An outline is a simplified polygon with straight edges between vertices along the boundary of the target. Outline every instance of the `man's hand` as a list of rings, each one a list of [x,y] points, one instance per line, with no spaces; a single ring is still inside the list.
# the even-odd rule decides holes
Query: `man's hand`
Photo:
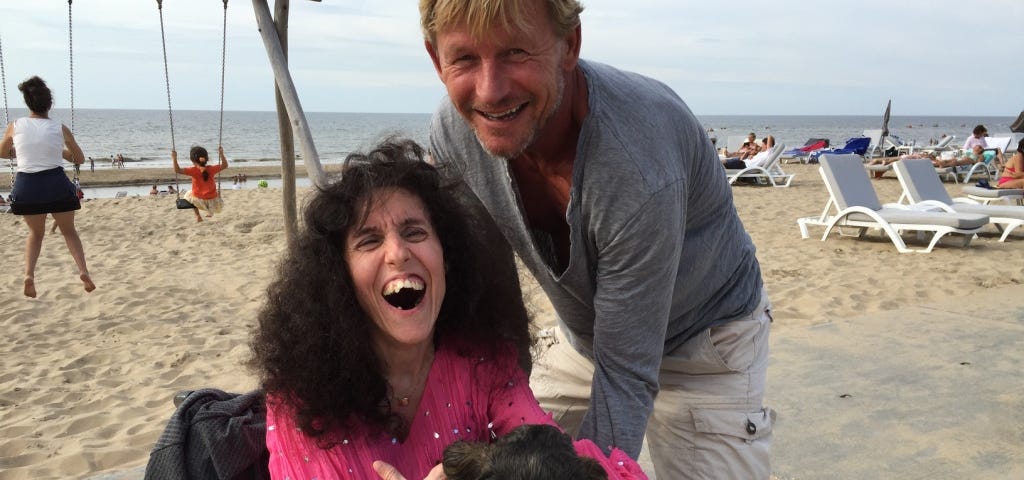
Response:
[[[380,478],[382,480],[406,480],[406,478],[391,465],[382,461],[375,461],[372,466]],[[443,472],[443,466],[439,463],[428,473],[424,480],[445,480],[446,478]]]

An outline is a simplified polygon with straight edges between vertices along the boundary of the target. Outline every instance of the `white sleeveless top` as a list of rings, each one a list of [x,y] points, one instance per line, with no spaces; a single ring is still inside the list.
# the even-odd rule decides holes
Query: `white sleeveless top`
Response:
[[[13,142],[17,158],[17,172],[33,173],[63,166],[62,152],[64,147],[64,142],[61,122],[52,119],[42,118],[22,117],[14,121],[14,133]]]

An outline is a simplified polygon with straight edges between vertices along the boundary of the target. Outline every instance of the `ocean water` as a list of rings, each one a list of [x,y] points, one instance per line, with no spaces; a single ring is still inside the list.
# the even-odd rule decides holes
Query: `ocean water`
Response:
[[[127,110],[75,109],[74,132],[86,155],[95,159],[99,168],[109,167],[110,157],[119,153],[127,159],[126,167],[169,167],[171,144],[170,122],[167,110]],[[386,135],[397,134],[426,144],[430,114],[335,113],[307,112],[307,118],[321,162],[325,164],[341,162],[348,153],[367,149]],[[697,116],[705,127],[723,146],[728,136],[743,135],[753,131],[759,138],[770,134],[790,147],[801,146],[810,138],[829,138],[833,145],[842,145],[848,138],[860,135],[865,129],[881,129],[881,113],[877,116]],[[278,130],[276,112],[226,111],[224,115],[223,144],[229,159],[236,165],[275,163],[279,161]],[[976,124],[984,124],[992,136],[1008,132],[1013,117],[925,116],[892,116],[889,123],[890,133],[904,141],[924,145],[944,134],[957,136],[956,144],[962,144]],[[219,111],[174,111],[175,147],[184,158],[191,145],[202,145],[212,152],[218,143]],[[70,126],[71,120],[69,110],[55,109],[51,115]],[[11,109],[8,116],[13,119],[26,114],[24,109]]]

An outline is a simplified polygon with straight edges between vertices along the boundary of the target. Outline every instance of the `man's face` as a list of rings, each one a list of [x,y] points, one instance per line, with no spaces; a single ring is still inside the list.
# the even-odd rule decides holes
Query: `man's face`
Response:
[[[495,25],[479,39],[474,38],[465,25],[457,25],[437,32],[434,44],[426,43],[427,49],[455,107],[474,131],[480,144],[492,155],[513,158],[522,153],[532,142],[560,105],[566,76],[576,65],[578,54],[579,30],[575,30],[566,38],[558,38],[554,32],[542,1],[534,0],[526,9],[525,14],[535,25],[520,29]]]

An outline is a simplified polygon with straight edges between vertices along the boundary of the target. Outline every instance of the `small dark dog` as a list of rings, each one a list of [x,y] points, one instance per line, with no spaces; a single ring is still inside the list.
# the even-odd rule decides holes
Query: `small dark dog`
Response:
[[[460,441],[452,444],[446,448],[443,458],[444,474],[451,480],[607,480],[607,474],[596,460],[577,455],[570,437],[549,425],[522,425],[490,445]]]

